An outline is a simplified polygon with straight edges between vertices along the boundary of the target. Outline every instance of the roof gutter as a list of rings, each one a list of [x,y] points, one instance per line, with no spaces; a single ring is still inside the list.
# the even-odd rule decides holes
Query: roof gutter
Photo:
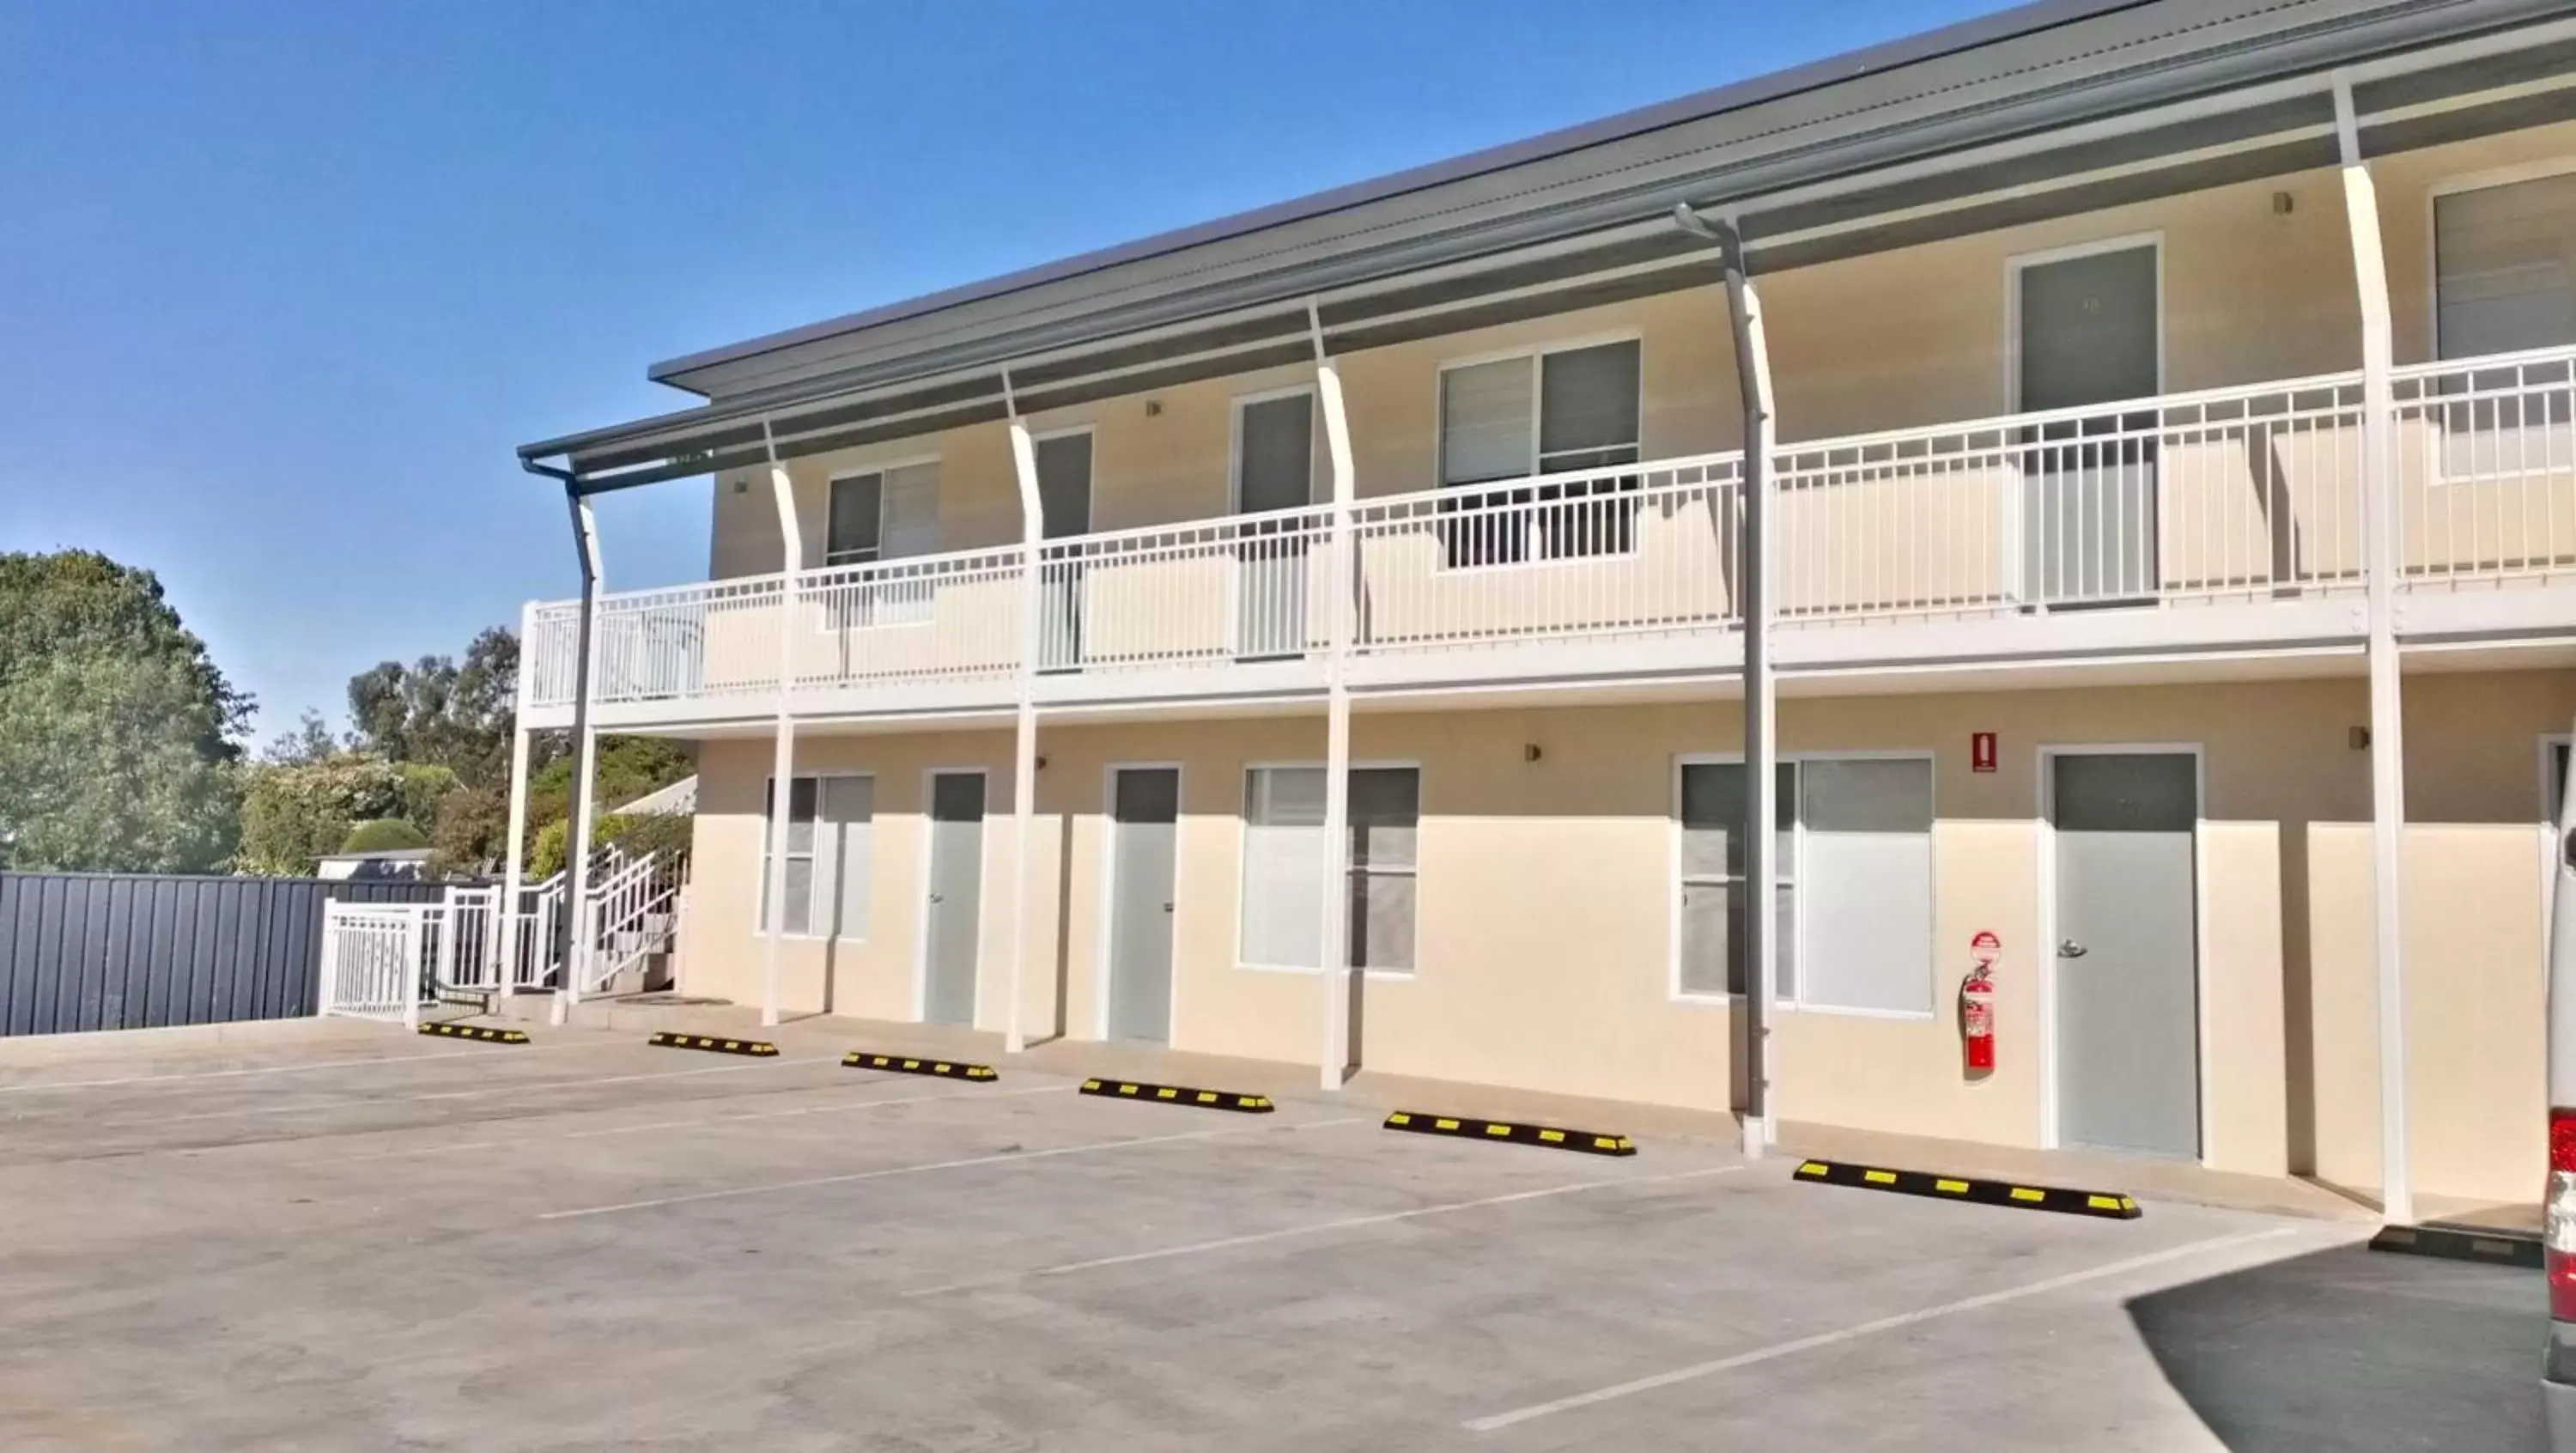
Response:
[[[692,437],[781,411],[937,379],[957,379],[1049,354],[1078,356],[1113,340],[1191,323],[1258,313],[1316,296],[1330,304],[1362,298],[1424,271],[1648,228],[1666,228],[1676,205],[1722,205],[1739,214],[1753,261],[1764,254],[1762,200],[1867,190],[1871,174],[2198,99],[2220,98],[2313,75],[2321,95],[2335,66],[2376,73],[2395,53],[2478,36],[2565,10],[2547,0],[2439,0],[2432,4],[2329,18],[2257,45],[2180,57],[2087,82],[2040,90],[1911,125],[1856,130],[1790,151],[1538,205],[1510,215],[1367,248],[1347,248],[1309,264],[1189,289],[1153,291],[1130,302],[1108,302],[1078,316],[1013,328],[1007,319],[958,327],[948,342],[807,379],[746,391],[714,404],[521,446],[522,462],[649,444],[666,434],[677,455]],[[583,490],[621,487],[614,478],[582,477],[577,464],[569,473]],[[2095,5],[2085,16],[2131,7]],[[2389,75],[2414,68],[2387,63]]]

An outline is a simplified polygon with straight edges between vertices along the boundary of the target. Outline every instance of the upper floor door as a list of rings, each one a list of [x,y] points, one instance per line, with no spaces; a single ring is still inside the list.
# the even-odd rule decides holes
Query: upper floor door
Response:
[[[1044,538],[1054,541],[1090,532],[1093,473],[1093,434],[1087,429],[1039,438],[1033,441]],[[1075,670],[1082,665],[1084,563],[1077,546],[1049,551],[1042,566],[1038,665],[1041,670]]]
[[[1262,517],[1241,523],[1233,606],[1236,655],[1246,660],[1301,655],[1309,644],[1308,580],[1310,547],[1319,532],[1313,519],[1299,512],[1316,496],[1315,402],[1313,393],[1301,390],[1239,400],[1235,409],[1234,503],[1239,514]]]
[[[2046,607],[2128,604],[2153,597],[2158,587],[2156,414],[2150,409],[2105,411],[2050,421],[2022,432],[2023,602]],[[2160,246],[2150,240],[2017,264],[2015,270],[2017,408],[2027,413],[2151,399],[2161,391]]]

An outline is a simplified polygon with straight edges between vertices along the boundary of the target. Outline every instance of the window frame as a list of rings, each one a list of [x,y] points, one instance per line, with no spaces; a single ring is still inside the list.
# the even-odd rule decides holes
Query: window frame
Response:
[[[1302,396],[1309,400],[1310,449],[1307,497],[1303,509],[1330,501],[1317,498],[1318,488],[1328,471],[1324,445],[1319,390],[1312,382],[1238,393],[1230,399],[1228,450],[1228,516],[1246,515],[1242,502],[1243,422],[1247,407]]]
[[[2505,166],[2443,175],[2425,187],[2421,223],[2425,272],[2423,297],[2425,326],[2424,345],[2428,363],[2454,362],[2443,355],[2440,337],[2440,260],[2438,246],[2438,207],[2442,197],[2545,180],[2576,172],[2576,152]]]
[[[1932,793],[1930,830],[1937,830],[1940,820],[1938,753],[1931,748],[1819,750],[1777,754],[1776,763],[1796,767],[1797,792],[1790,827],[1792,861],[1779,876],[1778,884],[1791,889],[1791,929],[1796,947],[1794,993],[1778,995],[1773,1002],[1785,1011],[1893,1021],[1928,1022],[1940,1017],[1938,937],[1940,871],[1937,843],[1931,855],[1930,899],[1933,921],[1926,925],[1927,943],[1932,953],[1932,1007],[1924,1012],[1815,1004],[1809,1001],[1806,955],[1808,896],[1797,888],[1805,879],[1808,828],[1803,807],[1804,763],[1839,761],[1918,761],[1925,764]],[[1686,878],[1684,860],[1686,824],[1683,815],[1683,775],[1688,766],[1745,765],[1742,752],[1677,753],[1671,770],[1668,845],[1668,1000],[1683,1004],[1735,1007],[1747,997],[1741,992],[1708,993],[1683,988],[1682,902]]]
[[[2576,173],[2576,153],[2566,153],[2519,163],[2435,177],[2424,189],[2420,226],[2425,266],[2423,288],[2425,363],[2434,367],[2467,361],[2445,357],[2441,341],[2441,268],[2438,218],[2442,197],[2541,181]],[[2423,447],[2431,454],[2423,478],[2431,487],[2468,486],[2494,482],[2498,472],[2477,470],[2473,445],[2467,469],[2454,469],[2445,415],[2442,426],[2426,429]],[[2525,355],[2509,353],[2467,356],[2507,359]],[[2439,395],[2424,400],[2439,409]]]
[[[1633,343],[1638,347],[1634,467],[1641,487],[1647,459],[1644,424],[1647,390],[1647,363],[1643,328],[1628,327],[1448,357],[1437,361],[1432,379],[1431,408],[1434,426],[1430,489],[1435,495],[1456,494],[1476,495],[1513,490],[1537,490],[1564,480],[1622,466],[1595,465],[1550,472],[1541,448],[1545,401],[1545,358],[1555,354]],[[1446,481],[1446,377],[1451,371],[1525,359],[1530,373],[1530,407],[1527,428],[1530,474],[1454,485]],[[1445,572],[1529,568],[1635,557],[1640,549],[1637,531],[1632,523],[1623,549],[1553,554],[1523,544],[1521,559],[1456,562],[1445,540],[1439,570]],[[1545,503],[1577,509],[1594,500],[1609,503],[1639,491],[1634,487]]]
[[[886,477],[900,470],[943,464],[940,454],[928,453],[851,464],[834,470],[827,475],[823,500],[820,564],[812,568],[825,571],[881,564],[908,557],[888,557],[883,554],[891,499],[885,483]],[[872,477],[879,479],[879,496],[877,516],[877,544],[867,558],[835,561],[830,538],[832,496],[843,481]]]
[[[1243,935],[1245,891],[1243,837],[1253,825],[1240,804],[1249,802],[1251,776],[1258,771],[1308,769],[1328,771],[1328,763],[1313,760],[1267,759],[1243,762],[1240,777],[1244,792],[1236,811],[1237,834],[1232,958],[1236,969],[1254,972],[1311,976],[1328,972],[1319,966],[1282,965],[1250,961],[1244,956]],[[1413,866],[1399,871],[1419,884],[1421,876],[1419,869],[1423,764],[1417,759],[1352,760],[1347,770],[1410,770],[1416,774],[1416,860]],[[1414,930],[1414,965],[1406,969],[1360,969],[1368,979],[1402,982],[1418,980],[1422,972],[1418,885]],[[1400,870],[1387,870],[1391,876]]]
[[[757,940],[770,937],[766,919],[773,840],[770,804],[776,803],[775,775],[764,771],[764,811],[759,815],[760,835],[755,893],[750,915],[752,936]],[[869,870],[872,884],[876,865],[873,833],[878,818],[877,803],[878,773],[871,769],[833,768],[809,772],[800,770],[791,774],[790,782],[814,781],[816,843],[826,820],[827,780],[864,778],[870,782],[870,814],[871,844]],[[840,933],[838,924],[830,935],[811,932],[812,902],[810,893],[807,931],[781,933],[782,941],[864,944],[871,942],[875,921],[875,894],[870,892],[869,934],[852,936]],[[810,862],[819,860],[818,847],[809,847],[805,856]]]

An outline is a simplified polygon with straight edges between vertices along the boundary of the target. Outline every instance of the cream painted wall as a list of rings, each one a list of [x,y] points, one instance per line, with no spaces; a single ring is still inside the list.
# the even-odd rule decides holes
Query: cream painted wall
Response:
[[[1782,273],[1763,280],[1784,442],[1993,416],[2014,409],[2007,324],[2011,258],[2126,236],[2160,236],[2165,270],[2166,382],[2175,391],[2235,385],[2357,367],[2358,317],[2337,172],[2321,170],[2218,188]],[[1736,447],[1738,410],[1722,292],[1704,288],[1353,354],[1342,361],[1362,494],[1407,493],[1436,485],[1437,372],[1440,362],[1568,341],[1638,335],[1644,342],[1644,453],[1664,458]],[[1096,429],[1092,529],[1119,529],[1227,514],[1234,398],[1312,381],[1302,365],[1195,383],[1139,395],[1033,416],[1038,431],[1088,424]],[[2576,154],[2576,122],[2375,160],[2401,362],[2430,357],[2430,193],[2439,182]],[[1020,529],[1005,426],[993,423],[791,463],[811,563],[819,563],[829,477],[933,454],[941,460],[943,550],[1008,544]],[[711,569],[718,578],[779,569],[778,531],[765,479],[756,470],[715,483]]]
[[[1782,702],[1786,751],[1911,750],[1935,753],[1935,974],[1942,997],[1965,971],[1968,937],[1985,927],[2002,937],[1999,1069],[1983,1081],[1964,1078],[1949,1008],[1920,1021],[1791,1011],[1780,1026],[1782,1114],[1792,1119],[2031,1146],[2044,1140],[2041,753],[2046,745],[2197,745],[2204,754],[2205,821],[2199,842],[2207,1161],[2218,1168],[2372,1186],[2377,1178],[2375,983],[2369,933],[2367,757],[2346,738],[2368,715],[2363,682],[2338,680]],[[1679,754],[1735,750],[1735,707],[1705,705],[1360,715],[1354,759],[1421,766],[1417,972],[1367,981],[1361,1055],[1377,1071],[1722,1110],[1733,1099],[1730,1010],[1672,996],[1673,764]],[[2527,1197],[2540,1135],[2539,738],[2576,714],[2576,672],[2410,675],[2407,927],[2418,1191],[2479,1200]],[[1304,1063],[1316,1057],[1321,1008],[1312,974],[1237,967],[1242,790],[1246,764],[1320,759],[1318,719],[1046,727],[1022,991],[1031,1036],[1102,1032],[1107,770],[1113,763],[1178,764],[1184,774],[1175,932],[1174,1044],[1186,1049]],[[1009,932],[1008,736],[980,733],[806,737],[799,767],[866,769],[878,775],[874,929],[867,943],[788,944],[786,1006],[900,1020],[915,1017],[925,770],[979,764],[990,772],[985,941]],[[751,933],[766,742],[720,742],[704,749],[699,858],[681,981],[686,990],[757,1002],[761,946]],[[999,1029],[1005,1014],[999,955],[989,955],[978,1023]],[[1969,771],[1970,734],[1999,732],[1999,771]]]

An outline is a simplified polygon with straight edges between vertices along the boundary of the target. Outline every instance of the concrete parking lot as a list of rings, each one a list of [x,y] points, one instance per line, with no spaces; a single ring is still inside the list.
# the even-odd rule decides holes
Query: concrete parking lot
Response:
[[[2541,1286],[2535,1274],[2366,1253],[2353,1226],[2161,1203],[2125,1224],[1793,1184],[1785,1160],[1747,1165],[1716,1141],[1648,1137],[1630,1160],[1388,1133],[1372,1108],[1315,1094],[1254,1117],[1077,1096],[1071,1078],[1010,1068],[990,1086],[844,1069],[833,1040],[790,1037],[775,1061],[651,1048],[634,1034],[541,1029],[525,1048],[444,1042],[370,1026],[320,1025],[233,1044],[143,1041],[0,1065],[0,1447],[104,1449],[1083,1449],[2233,1449],[2516,1449],[2536,1445]]]

